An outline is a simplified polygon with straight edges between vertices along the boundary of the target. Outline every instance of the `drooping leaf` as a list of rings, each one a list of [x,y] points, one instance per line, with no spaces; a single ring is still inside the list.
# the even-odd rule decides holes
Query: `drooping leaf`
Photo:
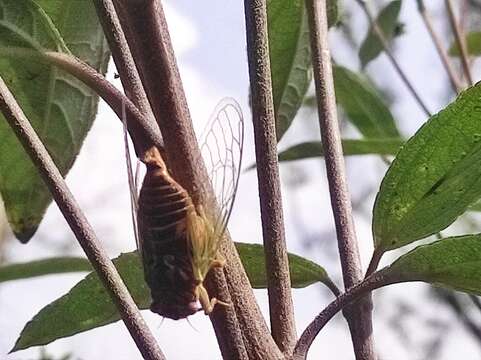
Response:
[[[32,346],[47,344],[57,339],[70,336],[75,334],[118,321],[120,317],[111,299],[95,273],[91,273],[76,285],[65,295],[45,307],[25,326],[12,351],[16,351],[28,348]],[[140,309],[149,309],[151,301],[150,292],[144,279],[141,261],[137,252],[132,252],[121,255],[113,261],[134,300]],[[321,282],[331,287],[332,283],[324,269],[315,263],[293,254],[289,254],[292,286],[298,288],[304,287],[317,282]],[[266,282],[263,247],[256,244],[243,244],[237,243],[236,246],[252,285],[255,288],[266,288]],[[46,275],[45,271],[40,275]]]
[[[0,268],[0,283],[8,281],[23,279],[45,275],[74,272],[83,271],[93,271],[88,260],[84,258],[72,257],[61,257],[59,258],[53,258],[2,266]]]
[[[374,206],[373,227],[375,246],[380,252],[397,248],[440,231],[448,226],[472,204],[481,197],[481,84],[477,84],[465,91],[453,102],[429,120],[405,145],[394,160],[383,180]]]
[[[421,281],[478,295],[481,295],[481,234],[463,236],[446,238],[427,245],[422,245],[402,256],[383,272],[390,283],[412,281]]]
[[[376,20],[377,23],[387,41],[389,42],[396,36],[402,34],[402,27],[398,21],[402,2],[401,0],[396,0],[390,2],[380,11]],[[360,48],[359,57],[362,67],[364,67],[371,61],[377,57],[383,50],[382,43],[372,27],[371,26]]]
[[[308,27],[304,1],[298,0],[269,0],[267,4],[269,47],[276,125],[277,137],[279,141],[289,127],[303,101],[306,92],[311,81],[311,58]],[[338,17],[338,0],[328,0],[328,11],[329,25],[336,24]]]
[[[0,73],[18,101],[64,176],[72,166],[84,139],[96,115],[98,99],[93,93],[77,80],[52,66],[29,60],[0,58]],[[70,51],[100,71],[105,72],[109,56],[107,46],[93,4],[89,1],[33,0],[0,0],[0,45],[60,51]],[[18,238],[23,241],[28,241],[38,226],[51,199],[50,195],[33,165],[4,119],[0,115],[0,189],[5,205],[10,225]]]
[[[395,121],[390,111],[377,91],[363,76],[341,66],[333,66],[334,83],[337,101],[344,111],[352,124],[354,124],[365,137],[376,138],[399,138],[400,135],[396,127]]]
[[[466,35],[466,43],[468,55],[477,56],[481,55],[481,31],[471,32]],[[460,56],[460,52],[458,47],[457,42],[453,42],[449,49],[449,55],[458,57]]]
[[[342,139],[343,152],[345,156],[374,154],[381,155],[395,155],[403,145],[404,141],[399,139],[362,139],[358,140],[354,139]],[[324,156],[321,142],[305,142],[293,146],[279,153],[279,161],[291,161]]]

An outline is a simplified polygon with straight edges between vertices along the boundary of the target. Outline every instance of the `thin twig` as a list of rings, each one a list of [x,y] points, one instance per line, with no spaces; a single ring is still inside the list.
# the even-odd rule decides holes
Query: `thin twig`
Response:
[[[377,250],[374,250],[372,257],[367,270],[366,273],[365,278],[366,278],[377,270],[378,266],[384,252],[376,249]]]
[[[464,34],[456,19],[453,6],[451,0],[445,0],[445,3],[449,17],[450,23],[455,36],[456,42],[460,53],[461,61],[465,77],[468,81],[469,85],[473,86],[473,80],[469,64],[469,58],[465,41]]]
[[[306,0],[311,39],[312,57],[322,141],[324,152],[331,199],[331,204],[335,221],[345,289],[349,289],[362,281],[363,276],[358,247],[352,215],[352,207],[346,179],[344,162],[337,113],[331,62],[328,41],[327,13],[325,0]],[[370,296],[367,296],[344,312],[348,321],[357,360],[371,360],[375,359],[372,331],[372,302]]]
[[[102,282],[112,298],[124,322],[137,346],[145,359],[165,359],[153,336],[150,332],[130,294],[105,250],[101,245],[94,232],[72,195],[60,173],[20,107],[4,82],[0,77],[0,108],[10,126],[37,168],[65,218]]]
[[[346,292],[340,295],[325,308],[308,326],[301,335],[296,345],[292,359],[293,360],[305,360],[310,347],[318,334],[329,321],[335,315],[341,310],[345,308],[365,295],[376,289],[386,285],[390,282],[383,276],[383,272],[372,273],[373,274],[357,285],[351,288]]]
[[[455,70],[449,58],[447,53],[442,44],[442,42],[434,28],[430,13],[429,13],[424,4],[424,0],[417,0],[418,10],[428,31],[431,38],[436,49],[440,59],[445,69],[449,79],[454,92],[459,93],[462,88],[460,81],[456,74]]]
[[[176,179],[191,195],[196,204],[203,204],[208,199],[213,195],[203,193],[208,177],[201,159],[174,54],[163,9],[159,0],[138,1],[126,0],[115,0],[114,3],[155,117],[163,135],[168,163]],[[278,359],[283,357],[271,336],[258,306],[246,275],[232,241],[227,235],[221,245],[221,250],[227,262],[223,272],[219,269],[210,272],[206,283],[209,293],[223,300],[232,302],[234,306],[230,308],[216,307],[211,317],[222,354],[225,358],[248,359]]]
[[[481,302],[480,298],[476,295],[471,295],[473,294],[469,295],[469,296],[475,307],[481,312]]]
[[[153,144],[160,146],[163,144],[157,127],[146,119],[132,102],[109,82],[98,72],[87,64],[76,58],[68,54],[52,52],[43,52],[22,48],[4,47],[0,47],[0,54],[3,56],[26,58],[30,57],[45,61],[50,64],[57,66],[77,78],[95,91],[114,111],[122,122],[123,106],[125,106],[128,129],[133,139],[137,154],[139,155]]]
[[[380,41],[384,51],[390,61],[398,74],[408,89],[418,104],[420,106],[427,116],[432,116],[429,110],[412,84],[391,51],[389,44],[382,30],[379,26],[374,16],[368,6],[366,0],[356,0],[361,7],[364,11],[369,21],[372,28],[378,37]]]
[[[249,69],[256,156],[259,194],[265,256],[271,328],[272,336],[283,353],[287,355],[291,354],[296,342],[296,334],[287,251],[286,247],[278,162],[277,157],[277,145],[270,65],[267,30],[267,7],[266,0],[244,0],[247,38],[247,48]]]
[[[112,0],[93,0],[98,16],[101,21],[104,32],[108,41],[111,52],[124,89],[127,96],[136,106],[145,118],[154,125],[155,120],[136,67],[126,40],[124,33],[122,29]]]

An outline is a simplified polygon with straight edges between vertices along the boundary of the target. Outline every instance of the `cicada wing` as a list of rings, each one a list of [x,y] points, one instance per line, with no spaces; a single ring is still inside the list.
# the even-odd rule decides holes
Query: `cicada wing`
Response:
[[[223,98],[216,107],[201,137],[201,151],[211,183],[213,192],[207,191],[206,194],[213,193],[215,198],[210,199],[209,203],[205,205],[205,210],[211,219],[215,234],[217,238],[212,250],[217,252],[221,237],[225,232],[232,210],[238,186],[240,175],[243,152],[244,134],[244,122],[241,108],[237,102],[231,98]]]
[[[126,104],[122,103],[122,118],[124,134],[124,141],[127,171],[129,188],[130,192],[131,210],[133,229],[137,247],[140,251],[141,246],[141,242],[138,230],[137,218],[138,204],[138,178],[140,162],[137,160],[136,170],[134,175],[131,156],[130,148],[128,138],[127,123],[126,118],[125,105]]]

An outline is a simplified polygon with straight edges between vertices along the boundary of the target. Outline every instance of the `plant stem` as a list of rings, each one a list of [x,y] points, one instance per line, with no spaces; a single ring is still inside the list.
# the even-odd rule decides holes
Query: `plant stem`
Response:
[[[87,64],[76,58],[68,54],[53,52],[43,52],[22,48],[4,47],[0,47],[0,54],[3,56],[25,58],[29,57],[38,59],[62,69],[78,79],[95,91],[112,109],[122,121],[123,111],[124,106],[126,111],[128,129],[133,139],[137,155],[140,155],[153,144],[161,147],[163,143],[157,127],[145,119],[134,104],[99,73]]]
[[[150,123],[155,124],[155,119],[153,114],[142,84],[130,50],[127,43],[124,33],[122,29],[112,0],[93,0],[95,6],[111,51],[112,55],[114,61],[127,97],[134,103],[141,113]],[[158,130],[159,134],[160,137],[160,130]]]
[[[287,355],[291,354],[297,338],[295,324],[288,259],[286,246],[277,152],[276,125],[275,121],[267,30],[267,0],[244,0],[245,12],[247,47],[250,81],[258,182],[265,257],[271,328],[272,336],[282,352]]]
[[[331,198],[331,204],[335,222],[345,289],[349,289],[359,283],[363,277],[352,214],[352,207],[346,179],[344,162],[337,114],[331,62],[328,41],[328,31],[326,7],[326,0],[306,0],[311,39],[311,48],[322,142]],[[371,309],[372,305],[370,297],[366,296],[354,306],[345,312],[349,325],[355,353],[357,359],[370,360],[375,359],[372,331]]]
[[[375,249],[373,253],[372,257],[367,270],[366,273],[365,278],[366,278],[377,270],[378,266],[384,252],[377,249]]]
[[[146,359],[158,360],[165,359],[153,336],[150,332],[130,294],[105,250],[101,245],[94,232],[72,195],[63,178],[41,141],[36,134],[22,110],[7,87],[2,78],[0,78],[0,109],[42,177],[65,218],[102,282],[112,298],[125,324],[142,355]]]
[[[340,295],[325,308],[308,326],[304,331],[298,341],[295,348],[292,360],[305,360],[309,349],[317,335],[333,316],[337,314],[341,310],[358,299],[376,289],[388,284],[388,280],[384,277],[382,272],[375,272],[360,283],[351,288],[346,292]]]
[[[370,10],[367,4],[366,0],[356,0],[361,7],[364,11],[367,17],[372,28],[378,37],[380,41],[384,51],[390,61],[394,67],[396,71],[418,104],[428,117],[430,117],[431,113],[410,81],[391,51],[387,40],[382,30],[379,26],[374,16]]]
[[[167,160],[177,181],[189,192],[196,204],[203,204],[214,195],[207,188],[207,194],[203,191],[209,181],[195,137],[166,22],[162,6],[159,0],[140,1],[136,0],[115,0],[114,3],[155,117],[164,138]],[[209,272],[206,283],[209,293],[225,301],[232,301],[233,307],[216,307],[211,318],[216,333],[220,348],[224,358],[248,359],[278,359],[283,357],[271,336],[258,306],[246,275],[230,237],[226,236],[221,245],[221,251],[227,262],[223,272],[219,269]]]
[[[469,85],[473,86],[473,80],[470,68],[466,44],[463,32],[456,19],[453,6],[451,0],[445,0],[445,4],[447,9],[451,26],[454,33],[457,45],[460,52],[462,67],[467,80],[468,80]]]
[[[449,79],[454,92],[459,93],[462,88],[460,81],[457,76],[455,71],[442,44],[442,42],[438,35],[434,29],[433,23],[430,14],[427,10],[424,4],[424,0],[417,0],[418,10],[428,31],[431,38],[436,49],[440,59],[445,69]]]

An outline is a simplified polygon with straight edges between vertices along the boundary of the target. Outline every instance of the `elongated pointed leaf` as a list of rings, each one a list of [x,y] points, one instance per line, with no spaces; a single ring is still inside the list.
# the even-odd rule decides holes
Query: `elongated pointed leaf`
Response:
[[[71,167],[96,114],[98,98],[80,82],[51,66],[29,60],[9,59],[0,57],[0,74],[7,83],[62,173],[66,174]],[[8,46],[51,49],[57,51],[70,51],[100,71],[105,72],[108,60],[108,51],[92,1],[33,0],[0,0],[0,46]],[[51,199],[49,192],[38,175],[36,170],[2,116],[0,116],[0,188],[11,227],[20,240],[27,241],[35,232]]]
[[[454,289],[478,295],[481,295],[481,234],[463,236],[446,238],[427,245],[423,245],[418,247],[396,260],[384,273],[390,282],[422,281],[440,286]]]
[[[466,43],[468,54],[473,56],[477,56],[481,55],[481,32],[477,31],[479,32],[471,32],[466,35]],[[453,42],[449,49],[449,55],[458,57],[460,56],[460,52],[458,47],[457,42]]]
[[[120,319],[116,308],[96,273],[91,273],[71,289],[69,293],[43,308],[24,328],[12,351],[16,351],[37,345],[44,345],[56,339],[73,335],[77,333],[114,322]],[[142,265],[136,252],[121,254],[114,262],[130,293],[139,307],[146,310],[150,304],[150,294],[147,285],[143,279]]]
[[[381,10],[376,20],[378,25],[382,31],[387,41],[391,40],[400,33],[400,29],[401,27],[398,20],[402,2],[401,0],[396,0],[391,2]],[[371,61],[377,57],[383,50],[382,44],[372,27],[369,30],[367,35],[361,46],[359,53],[359,57],[362,67],[364,67]]]
[[[375,247],[380,251],[394,249],[443,230],[449,225],[471,205],[481,197],[481,84],[479,83],[464,92],[452,103],[428,121],[405,145],[394,160],[383,180],[374,206],[373,228]]]
[[[363,76],[341,66],[333,66],[334,82],[337,102],[342,108],[351,122],[365,137],[374,138],[400,138],[394,119],[390,111],[377,91]]]
[[[92,271],[92,268],[88,260],[84,258],[74,257],[60,257],[34,261],[23,263],[0,266],[0,283],[8,281],[30,278],[45,275],[74,272],[83,271]]]
[[[399,139],[362,139],[358,140],[354,139],[342,139],[343,152],[345,156],[356,155],[378,154],[379,155],[395,155],[403,145],[404,141]],[[279,153],[279,161],[291,161],[323,156],[322,144],[319,142],[305,142],[293,146]]]
[[[273,94],[276,122],[277,137],[279,141],[289,127],[303,101],[306,92],[311,81],[311,57],[309,41],[309,33],[304,3],[300,0],[271,0],[267,3],[269,47],[273,88]],[[328,16],[330,26],[338,20],[338,0],[328,0]]]
[[[76,285],[65,295],[45,307],[25,326],[12,351],[22,350],[32,346],[47,344],[57,339],[69,336],[120,320],[119,315],[111,299],[95,273],[91,273]],[[124,253],[113,261],[115,265],[139,308],[149,309],[151,301],[150,292],[144,280],[141,262],[137,252]],[[318,282],[324,283],[330,287],[332,283],[324,269],[315,263],[295,255],[289,254],[292,286],[299,288]],[[255,288],[266,288],[266,282],[263,246],[255,244],[243,244],[237,243],[236,246],[252,285]],[[27,270],[23,263],[21,272],[25,274]],[[39,275],[45,275],[46,271],[42,271]],[[56,273],[58,269],[54,269],[51,273]]]

